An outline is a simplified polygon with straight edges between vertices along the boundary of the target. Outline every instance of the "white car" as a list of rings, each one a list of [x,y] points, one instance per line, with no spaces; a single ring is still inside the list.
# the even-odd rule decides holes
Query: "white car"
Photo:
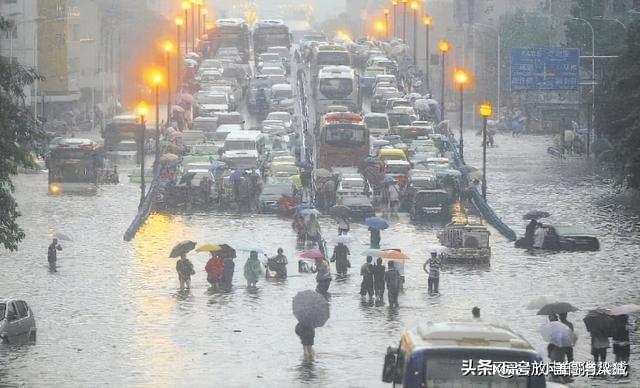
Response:
[[[340,181],[337,188],[336,195],[339,198],[350,196],[359,196],[366,195],[366,187],[364,178],[359,174],[345,174],[341,176]]]
[[[4,299],[0,298],[0,342],[4,344],[22,343],[29,341],[35,342],[37,331],[35,319],[33,313],[27,303],[23,300],[9,299]]]
[[[282,120],[268,119],[262,122],[262,132],[266,134],[272,135],[285,136],[288,132],[284,122]]]
[[[261,69],[260,73],[267,78],[278,84],[286,83],[287,81],[285,70],[281,67],[270,66],[266,66]]]
[[[291,85],[286,83],[280,83],[278,84],[274,84],[271,89],[271,108],[280,111],[284,111],[293,114],[295,109],[295,105],[294,94],[293,89]]]
[[[369,133],[373,136],[379,137],[387,135],[389,133],[390,127],[389,121],[387,115],[384,113],[366,113],[363,119],[365,126],[369,131]]]
[[[279,120],[283,122],[287,131],[291,130],[293,120],[292,119],[292,115],[288,112],[284,112],[278,111],[276,112],[270,112],[267,116],[266,120]]]

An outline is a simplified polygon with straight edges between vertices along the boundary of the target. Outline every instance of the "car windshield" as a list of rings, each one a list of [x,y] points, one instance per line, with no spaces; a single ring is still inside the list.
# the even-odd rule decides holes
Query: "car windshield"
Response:
[[[267,120],[280,120],[286,123],[291,122],[291,115],[285,112],[281,113],[276,113],[272,112],[267,116]]]
[[[341,185],[343,189],[360,189],[364,188],[364,183],[362,180],[356,179],[346,179],[341,182]]]
[[[226,104],[227,102],[226,96],[222,95],[199,95],[197,98],[198,102],[202,104]]]
[[[374,77],[377,75],[384,74],[385,70],[381,68],[367,68],[364,73],[365,76],[370,77]]]
[[[372,117],[365,117],[364,120],[367,127],[372,128],[388,128],[388,121],[386,117],[379,117],[381,116],[375,117],[376,116]]]
[[[4,319],[5,315],[6,308],[6,304],[4,303],[0,303],[0,320]]]
[[[320,82],[319,89],[322,94],[326,97],[332,99],[343,98],[349,96],[353,91],[353,83],[351,79],[321,79]]]
[[[411,123],[411,116],[407,114],[401,113],[403,114],[388,114],[390,125],[392,127],[400,125],[410,125]]]
[[[350,65],[350,57],[348,52],[324,52],[320,51],[317,56],[317,64],[321,66],[336,65]]]
[[[331,145],[343,147],[347,147],[357,145],[361,145],[365,143],[365,131],[363,127],[359,126],[338,124],[327,127],[326,142]]]
[[[278,100],[281,99],[286,99],[291,98],[293,97],[293,93],[291,89],[284,89],[282,90],[274,90],[272,95],[274,99]]]

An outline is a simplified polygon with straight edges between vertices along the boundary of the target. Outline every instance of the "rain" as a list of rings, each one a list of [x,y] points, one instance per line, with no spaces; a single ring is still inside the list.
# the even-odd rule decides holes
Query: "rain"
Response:
[[[571,387],[638,386],[640,295],[636,259],[640,254],[640,142],[638,125],[640,6],[638,1],[376,0],[218,0],[38,0],[0,1],[0,386],[110,386],[329,387]]]

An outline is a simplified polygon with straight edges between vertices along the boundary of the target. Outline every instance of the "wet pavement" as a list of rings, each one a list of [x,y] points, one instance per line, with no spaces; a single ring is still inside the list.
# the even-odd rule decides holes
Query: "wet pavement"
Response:
[[[620,204],[613,189],[581,161],[557,161],[545,153],[548,138],[496,136],[497,148],[489,150],[489,201],[503,219],[521,235],[524,229],[523,212],[540,208],[554,214],[550,221],[580,224],[594,229],[600,238],[602,251],[583,253],[529,253],[515,248],[494,231],[491,268],[445,267],[441,273],[441,297],[428,297],[422,263],[440,225],[411,225],[406,214],[389,217],[393,227],[382,233],[382,247],[400,247],[412,257],[405,267],[407,284],[398,310],[361,304],[359,268],[364,258],[358,255],[368,245],[368,233],[363,225],[354,225],[350,277],[331,283],[331,317],[326,326],[316,331],[317,360],[309,366],[302,362],[302,348],[294,332],[295,320],[291,312],[291,300],[298,291],[316,288],[313,274],[298,274],[295,239],[289,220],[265,215],[200,214],[177,216],[153,215],[131,243],[123,243],[122,236],[137,210],[138,186],[128,183],[125,167],[120,167],[122,185],[101,187],[96,196],[46,196],[46,173],[19,175],[15,180],[26,238],[18,253],[1,252],[0,295],[27,299],[36,315],[39,339],[34,346],[0,347],[0,385],[35,386],[168,385],[373,387],[379,386],[385,347],[397,343],[402,329],[426,320],[469,319],[472,306],[480,306],[484,320],[506,324],[526,337],[544,355],[545,347],[537,331],[545,319],[525,308],[529,300],[540,295],[555,295],[580,307],[582,311],[569,315],[577,330],[576,360],[589,360],[589,338],[582,321],[586,309],[635,302],[640,298],[639,275],[634,270],[634,259],[640,255],[640,217]],[[289,278],[285,281],[259,281],[257,290],[248,290],[241,272],[247,253],[236,258],[235,289],[229,294],[209,293],[204,270],[207,254],[190,254],[196,270],[191,293],[179,293],[174,259],[167,258],[171,245],[182,239],[257,246],[272,254],[281,246],[289,259]],[[58,273],[49,273],[46,260],[48,230],[54,226],[75,240],[62,242]],[[633,375],[630,379],[577,380],[574,386],[621,384],[638,387],[640,377]],[[468,131],[466,161],[480,167],[480,139]],[[328,218],[321,219],[325,237],[330,241],[336,234],[336,225]],[[632,335],[632,370],[640,368],[637,335]]]

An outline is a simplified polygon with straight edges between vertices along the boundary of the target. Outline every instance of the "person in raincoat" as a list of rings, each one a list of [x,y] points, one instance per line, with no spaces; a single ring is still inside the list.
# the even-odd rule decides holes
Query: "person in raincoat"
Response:
[[[342,243],[338,243],[334,248],[333,254],[331,258],[331,262],[336,262],[336,271],[339,276],[346,276],[349,266],[350,268],[350,263],[347,256],[351,254],[347,246]]]
[[[321,235],[321,231],[320,226],[315,215],[316,214],[311,213],[309,219],[305,224],[306,236],[307,240],[311,241],[315,244],[320,242]]]
[[[180,259],[176,263],[176,270],[178,274],[180,285],[180,290],[190,289],[191,283],[191,276],[195,274],[195,271],[192,262],[187,258],[186,253],[182,253]]]
[[[328,294],[328,290],[332,279],[330,271],[329,263],[322,257],[316,259],[315,270],[313,267],[311,272],[316,273],[316,279],[317,283],[316,292],[317,292],[326,297]]]
[[[370,247],[373,248],[378,249],[380,246],[381,237],[380,234],[380,230],[375,228],[369,228],[370,234]]]
[[[218,256],[211,252],[211,256],[205,267],[205,271],[207,272],[207,280],[211,285],[215,289],[219,289],[220,285],[220,280],[222,276],[224,268],[224,261],[222,257]]]
[[[369,303],[373,301],[374,291],[374,276],[373,269],[374,267],[372,263],[373,258],[371,256],[367,256],[366,261],[361,267],[360,274],[363,278],[362,280],[360,293],[363,298],[368,294]]]
[[[227,292],[231,290],[232,286],[233,277],[235,268],[235,264],[232,258],[224,258],[224,266],[222,276],[220,280],[220,285],[223,290]]]
[[[386,271],[383,262],[383,258],[378,258],[375,265],[372,267],[374,282],[374,290],[376,298],[377,303],[383,303],[383,300],[385,288],[385,275]]]
[[[255,288],[257,282],[259,278],[262,273],[262,263],[258,259],[258,253],[255,251],[251,251],[250,256],[246,262],[244,266],[244,275],[247,281],[248,288]]]
[[[388,265],[388,269],[385,275],[385,280],[388,291],[388,295],[389,303],[390,307],[398,307],[398,296],[401,286],[401,282],[400,275],[397,269],[395,269],[395,265],[394,261],[389,261]]]

